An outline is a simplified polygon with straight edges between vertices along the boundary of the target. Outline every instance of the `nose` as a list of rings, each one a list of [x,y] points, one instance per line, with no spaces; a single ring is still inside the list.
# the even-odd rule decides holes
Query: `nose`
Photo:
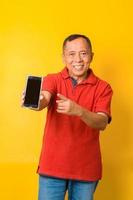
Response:
[[[81,57],[80,53],[77,53],[75,56],[75,61],[77,62],[81,62],[82,61],[82,57]]]

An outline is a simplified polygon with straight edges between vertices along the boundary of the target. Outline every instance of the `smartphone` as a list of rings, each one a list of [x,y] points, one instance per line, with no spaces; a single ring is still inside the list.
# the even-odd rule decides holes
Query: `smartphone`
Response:
[[[42,77],[32,76],[28,76],[27,81],[25,93],[25,97],[23,106],[25,107],[37,109],[39,108],[39,100],[41,88],[42,82]]]

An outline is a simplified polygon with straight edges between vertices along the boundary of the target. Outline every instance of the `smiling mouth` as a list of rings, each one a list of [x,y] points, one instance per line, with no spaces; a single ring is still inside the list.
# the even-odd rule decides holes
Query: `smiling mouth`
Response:
[[[82,70],[84,65],[73,65],[73,68],[79,71]]]

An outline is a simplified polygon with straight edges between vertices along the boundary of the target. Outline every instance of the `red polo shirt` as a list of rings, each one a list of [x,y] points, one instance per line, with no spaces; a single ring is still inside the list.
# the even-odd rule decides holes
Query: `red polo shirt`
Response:
[[[43,143],[42,148],[38,170],[38,173],[41,174],[60,178],[81,180],[88,181],[92,181],[96,180],[101,179],[102,173],[102,168],[100,148],[99,139],[99,129],[94,129],[85,124],[79,117],[75,116],[71,116],[59,113],[57,113],[56,108],[57,108],[56,101],[58,99],[57,92],[69,98],[90,111],[95,112],[102,112],[106,113],[111,120],[110,113],[110,106],[112,94],[112,89],[108,83],[100,79],[94,75],[91,69],[88,70],[88,76],[84,81],[77,85],[73,86],[72,81],[70,77],[66,68],[65,67],[62,71],[56,74],[52,74],[45,77],[42,89],[48,91],[53,94],[51,101],[48,107],[47,117],[45,126]]]

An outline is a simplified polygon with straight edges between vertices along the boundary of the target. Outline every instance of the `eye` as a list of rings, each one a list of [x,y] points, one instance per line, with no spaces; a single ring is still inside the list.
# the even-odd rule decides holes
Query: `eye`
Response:
[[[82,52],[80,53],[82,56],[86,56],[87,54],[87,52]]]
[[[76,53],[73,52],[69,53],[69,56],[74,56],[75,54]]]

